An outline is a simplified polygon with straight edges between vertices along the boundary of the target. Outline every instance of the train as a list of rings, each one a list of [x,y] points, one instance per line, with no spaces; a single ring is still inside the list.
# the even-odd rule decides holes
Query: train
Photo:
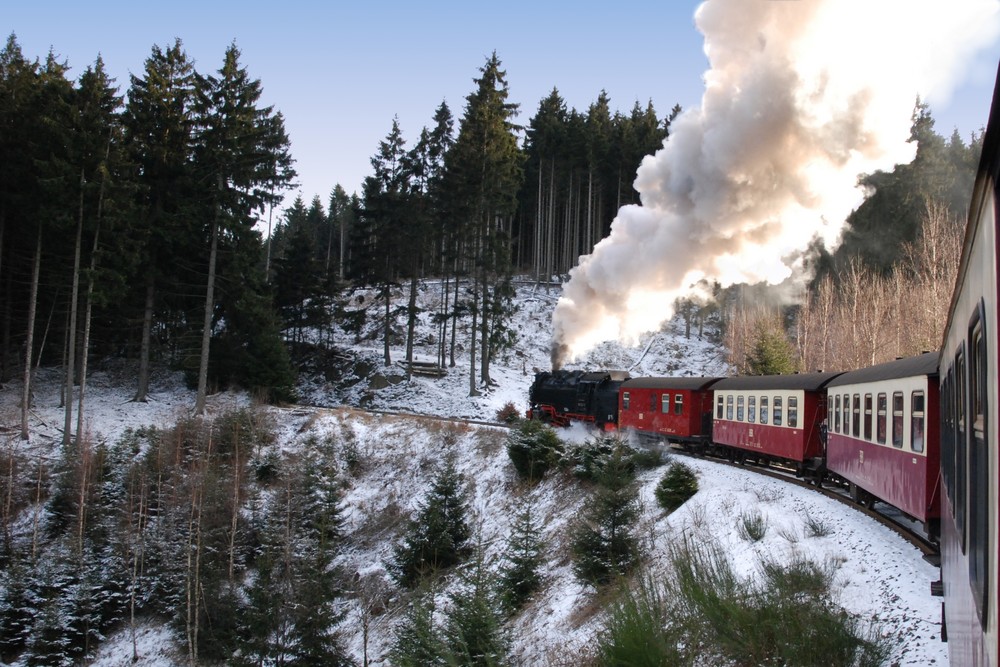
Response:
[[[1000,667],[1000,447],[998,443],[998,351],[1000,274],[996,265],[1000,249],[1000,69],[998,75],[971,200],[957,279],[950,303],[940,350],[852,371],[740,377],[632,377],[621,371],[560,371],[537,374],[529,392],[529,415],[563,425],[582,420],[604,430],[627,429],[643,440],[664,442],[745,462],[783,463],[820,484],[831,478],[845,485],[855,499],[868,505],[881,500],[924,524],[927,534],[939,544],[941,578],[927,594],[941,595],[941,638],[948,643],[949,663],[957,667]]]

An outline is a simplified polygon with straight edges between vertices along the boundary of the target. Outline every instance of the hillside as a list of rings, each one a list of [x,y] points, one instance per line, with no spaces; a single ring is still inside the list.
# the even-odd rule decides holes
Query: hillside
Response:
[[[542,591],[506,625],[514,665],[579,665],[587,660],[615,589],[597,590],[573,577],[568,546],[570,530],[593,488],[567,473],[554,473],[532,488],[519,483],[505,451],[506,430],[497,426],[466,425],[419,417],[371,414],[351,408],[358,406],[491,421],[498,407],[509,401],[523,410],[533,368],[548,368],[548,323],[555,296],[526,285],[519,287],[515,323],[521,341],[516,350],[496,362],[492,370],[496,384],[479,397],[468,398],[467,359],[441,379],[415,377],[407,383],[400,368],[381,369],[381,348],[375,324],[358,336],[339,329],[333,335],[344,368],[369,369],[363,377],[328,372],[300,378],[301,406],[253,408],[274,435],[257,455],[280,463],[324,455],[337,462],[337,478],[343,492],[344,548],[334,563],[344,576],[345,595],[338,608],[345,616],[335,629],[355,662],[383,665],[412,597],[396,585],[388,570],[406,520],[421,503],[442,460],[451,455],[468,489],[471,520],[490,567],[497,566],[515,510],[530,499],[540,517],[546,548]],[[681,509],[667,516],[656,504],[652,493],[663,469],[643,471],[637,481],[642,512],[637,532],[646,553],[642,568],[655,579],[668,576],[668,550],[683,537],[720,545],[741,577],[757,574],[764,559],[810,559],[833,573],[835,599],[848,610],[880,625],[899,644],[892,662],[905,666],[946,662],[945,645],[938,642],[939,602],[927,593],[938,572],[899,538],[862,515],[811,492],[707,461],[687,461],[698,473],[701,491]],[[88,381],[89,431],[94,441],[113,443],[128,429],[147,424],[166,428],[186,415],[194,401],[179,375],[163,371],[155,379],[152,400],[146,404],[129,403],[132,380],[127,363],[105,361]],[[725,369],[718,350],[711,342],[684,338],[682,322],[674,322],[633,349],[609,343],[594,351],[580,366],[630,369],[633,374],[715,374]],[[31,442],[24,444],[5,428],[8,461],[17,456],[47,458],[56,454],[61,418],[57,370],[41,369],[35,394]],[[172,665],[185,661],[183,634],[148,616],[140,618],[136,643],[141,665]],[[131,665],[133,638],[126,622],[99,647],[91,665]],[[768,528],[762,540],[753,543],[740,536],[739,523],[748,512],[759,512]],[[452,574],[434,588],[438,622],[442,622],[459,581]],[[212,395],[209,404],[212,416],[250,404],[238,391]],[[418,359],[434,360],[433,329],[427,316],[418,336]],[[3,425],[12,425],[19,387],[11,382],[1,393]],[[28,505],[15,526],[23,538],[46,507]],[[281,486],[251,486],[250,494],[276,503]],[[581,428],[562,433],[568,444],[583,442],[589,436]],[[432,311],[436,285],[424,284],[421,293],[425,306]],[[819,522],[829,529],[828,535],[810,536],[808,525]],[[392,349],[393,360],[403,357],[401,345]],[[381,306],[372,302],[371,323]]]

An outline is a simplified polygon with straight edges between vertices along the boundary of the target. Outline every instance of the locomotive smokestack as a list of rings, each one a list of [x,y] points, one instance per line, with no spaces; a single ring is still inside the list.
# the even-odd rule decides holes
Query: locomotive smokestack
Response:
[[[705,51],[710,64],[700,108],[687,109],[671,124],[671,134],[657,154],[644,158],[634,182],[642,203],[621,208],[609,233],[572,271],[554,314],[553,366],[563,359],[554,352],[564,349],[569,360],[604,340],[635,341],[641,333],[653,330],[672,315],[672,303],[702,279],[723,284],[804,281],[806,249],[820,239],[828,250],[839,244],[845,218],[865,198],[857,177],[912,160],[917,146],[909,140],[915,101],[945,101],[950,81],[970,56],[998,35],[997,0],[886,0],[874,3],[863,0],[708,0],[698,8],[694,20],[705,37]]]

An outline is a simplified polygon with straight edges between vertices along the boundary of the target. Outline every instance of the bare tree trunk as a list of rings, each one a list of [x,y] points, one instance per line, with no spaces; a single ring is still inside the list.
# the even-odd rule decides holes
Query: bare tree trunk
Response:
[[[390,336],[391,328],[390,324],[391,302],[391,288],[387,281],[384,287],[385,307],[385,313],[383,341],[384,345],[384,366],[391,366],[390,345]]]
[[[65,385],[65,401],[64,428],[62,444],[67,447],[72,440],[73,392],[75,377],[76,323],[78,311],[79,278],[81,258],[82,235],[84,211],[84,187],[86,182],[83,170],[81,170],[79,186],[80,190],[77,228],[74,249],[74,259],[70,300],[70,308],[66,339],[67,351]]]
[[[413,349],[413,342],[415,326],[416,314],[417,280],[416,271],[411,277],[408,304],[407,338],[406,345],[407,380],[411,379],[412,375]]]
[[[39,282],[42,241],[42,225],[39,226],[33,265],[29,301],[27,328],[25,347],[25,357],[23,381],[21,413],[21,437],[24,441],[29,439],[28,421],[28,413],[30,405],[32,372],[32,366],[35,320]]]
[[[456,338],[459,296],[460,282],[458,274],[458,262],[457,257],[454,261],[455,271],[455,289],[453,302],[452,323],[450,347],[450,356],[449,367],[454,368],[456,365],[455,355],[456,347]]]
[[[216,204],[215,217],[212,224],[207,286],[205,304],[197,394],[194,412],[199,415],[205,412],[207,393],[207,382],[212,322],[214,307],[214,288],[221,207],[221,202]],[[217,185],[220,192],[224,189],[222,177],[220,174],[217,178]]]
[[[84,407],[88,365],[94,281],[100,232],[101,204],[100,202],[103,198],[103,182],[102,184],[102,193],[98,207],[98,225],[95,232],[91,256],[90,269],[86,297],[82,346],[80,365],[80,382],[77,415],[77,439],[81,437],[83,433]]]
[[[470,374],[469,372],[470,389],[469,396],[472,397],[480,395],[476,385],[476,346],[478,306],[479,271],[473,271],[473,302],[471,312],[470,345]]]
[[[140,350],[140,359],[138,373],[138,382],[137,391],[132,401],[137,402],[147,402],[148,396],[150,373],[150,362],[151,332],[154,306],[155,288],[155,277],[152,267],[147,272],[146,292]]]

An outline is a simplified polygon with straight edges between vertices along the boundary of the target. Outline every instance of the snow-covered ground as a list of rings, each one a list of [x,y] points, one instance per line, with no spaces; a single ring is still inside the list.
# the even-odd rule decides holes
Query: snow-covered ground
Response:
[[[351,601],[340,629],[346,645],[361,664],[363,597],[373,611],[367,652],[373,666],[383,664],[406,602],[385,571],[402,523],[422,499],[443,456],[452,455],[468,486],[475,526],[491,559],[500,553],[514,510],[530,495],[544,528],[547,558],[544,589],[510,625],[515,665],[572,665],[587,653],[602,622],[601,602],[608,599],[573,577],[568,546],[570,527],[586,497],[586,490],[570,475],[552,475],[530,489],[519,483],[504,449],[504,428],[461,424],[414,417],[365,413],[342,405],[348,404],[491,421],[499,407],[510,401],[523,410],[534,369],[547,369],[550,316],[557,294],[526,285],[519,288],[515,326],[520,338],[517,350],[496,361],[490,370],[495,383],[480,396],[469,398],[468,357],[463,353],[445,377],[401,380],[398,370],[387,387],[373,391],[364,381],[347,388],[335,381],[305,377],[300,386],[303,402],[317,407],[270,407],[279,436],[275,446],[288,451],[313,438],[359,452],[361,464],[346,480],[345,512],[348,547],[338,563],[364,593]],[[686,534],[722,544],[738,573],[752,575],[763,557],[786,559],[805,557],[834,570],[838,601],[863,618],[879,621],[900,642],[893,664],[918,666],[947,663],[946,645],[940,642],[940,601],[930,596],[930,584],[939,574],[913,547],[864,515],[812,491],[706,460],[684,459],[697,471],[701,490],[685,506],[668,516],[657,506],[652,492],[664,469],[643,472],[638,480],[643,511],[639,531],[648,555],[644,566],[654,576],[666,570],[668,544]],[[114,440],[125,428],[148,424],[167,425],[190,411],[194,398],[176,373],[156,375],[149,403],[130,403],[135,384],[128,364],[103,362],[87,383],[88,429],[95,440]],[[712,342],[686,338],[679,319],[632,349],[606,343],[577,366],[628,369],[635,375],[724,374],[722,355]],[[40,370],[31,417],[32,439],[25,445],[9,430],[6,445],[45,453],[57,442],[63,421],[59,401],[59,372]],[[137,641],[141,665],[171,666],[180,660],[167,629],[143,625]],[[108,639],[90,664],[106,666],[132,664],[132,637],[125,631]],[[750,543],[739,536],[739,517],[747,511],[760,511],[769,527],[762,541]],[[0,391],[0,426],[16,425],[20,385],[12,381]],[[355,341],[353,334],[337,331],[335,344],[379,361],[382,350],[378,340]],[[418,336],[417,359],[434,361],[434,333],[427,314]],[[244,395],[229,392],[210,397],[210,413],[247,403]],[[431,309],[441,286],[427,283],[421,293],[423,303]],[[806,519],[829,527],[828,536],[811,537]],[[579,427],[565,433],[567,440],[580,441],[587,435]],[[393,360],[403,356],[402,345],[392,348]]]

